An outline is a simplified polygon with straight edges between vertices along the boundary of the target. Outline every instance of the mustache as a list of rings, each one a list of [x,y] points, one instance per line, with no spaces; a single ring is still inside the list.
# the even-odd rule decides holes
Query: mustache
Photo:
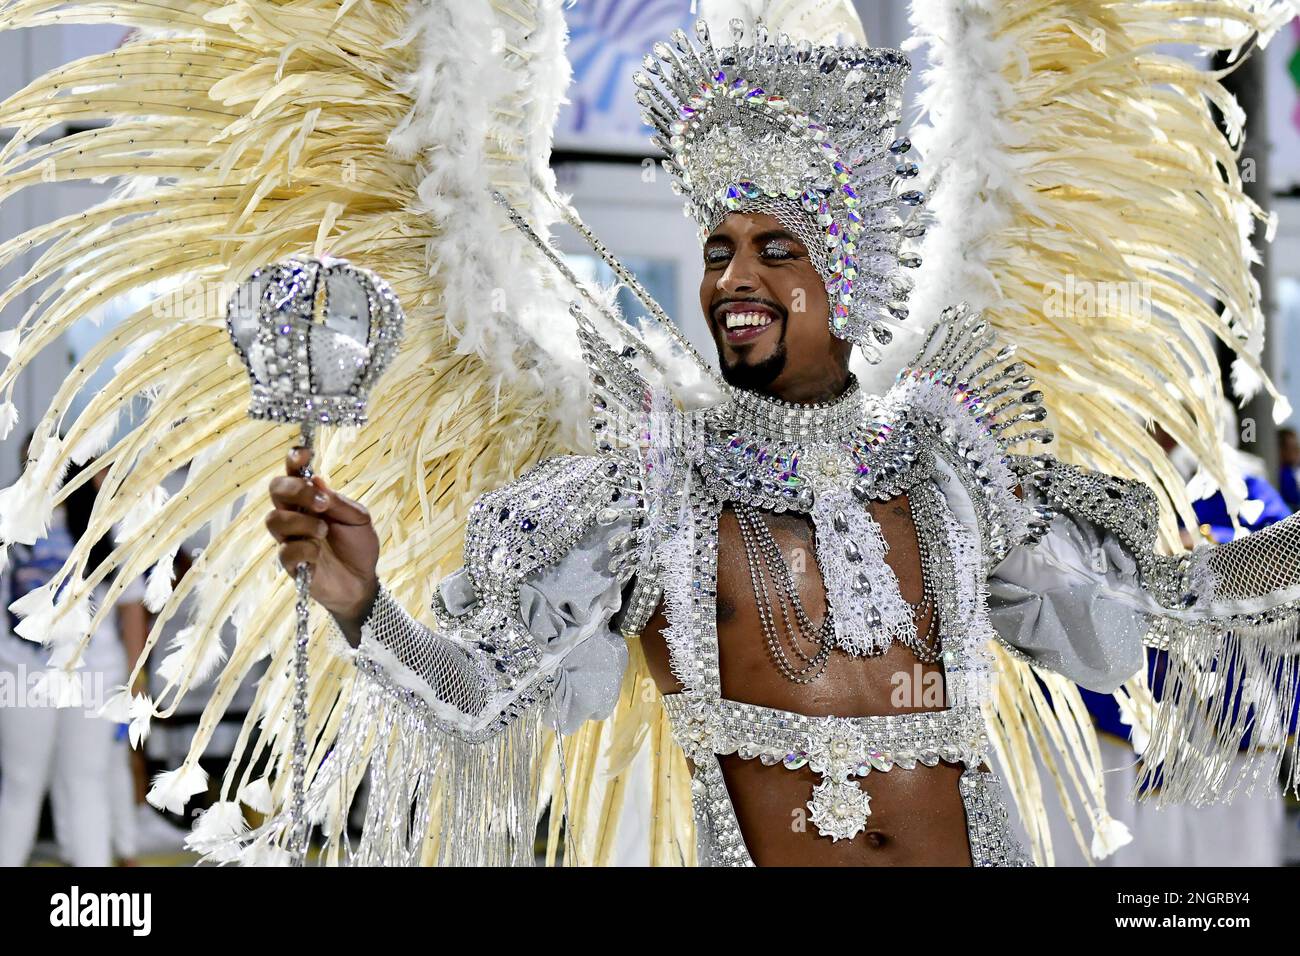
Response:
[[[788,319],[788,310],[778,302],[766,298],[755,296],[731,296],[719,300],[711,305],[710,316],[716,321],[718,317],[719,310],[728,305],[739,303],[761,305],[771,309],[783,320]]]

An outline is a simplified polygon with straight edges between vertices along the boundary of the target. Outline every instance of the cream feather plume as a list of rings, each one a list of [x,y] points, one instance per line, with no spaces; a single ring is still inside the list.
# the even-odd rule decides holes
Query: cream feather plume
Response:
[[[1154,420],[1195,456],[1237,510],[1241,504],[1219,443],[1221,387],[1214,341],[1224,342],[1237,354],[1233,380],[1270,392],[1278,420],[1290,411],[1259,367],[1264,322],[1252,273],[1254,226],[1266,216],[1243,192],[1237,162],[1245,117],[1214,72],[1197,65],[1195,50],[1241,50],[1255,34],[1261,42],[1298,10],[1295,1],[1221,0],[1207,3],[1051,0],[1011,5],[982,0],[918,0],[912,3],[913,48],[925,48],[931,65],[922,98],[929,124],[912,131],[932,180],[929,207],[938,219],[926,242],[912,314],[926,316],[961,298],[982,309],[1016,346],[1045,394],[1061,458],[1145,481],[1161,498],[1166,543],[1179,548],[1174,516],[1195,527],[1187,488],[1146,427]],[[1040,863],[1053,858],[1030,746],[1038,747],[1084,854],[1112,851],[1126,834],[1107,815],[1095,738],[1075,688],[1043,673],[1051,707],[1024,663],[999,652],[1000,686],[989,721],[994,746],[1010,769],[1010,785]],[[1119,693],[1127,712],[1146,715],[1153,708],[1141,674]],[[1076,805],[1093,825],[1091,842],[1077,823]],[[1227,136],[1215,126],[1213,107],[1225,117]]]
[[[71,373],[39,424],[28,471],[5,495],[4,540],[34,540],[69,489],[55,492],[69,459],[93,457],[89,473],[108,467],[85,542],[118,525],[118,545],[105,565],[86,576],[87,545],[78,548],[54,585],[67,581],[69,607],[116,569],[107,597],[70,649],[68,666],[129,581],[170,560],[182,540],[211,525],[211,540],[192,571],[173,588],[157,569],[148,592],[159,612],[147,650],[196,589],[206,590],[164,670],[166,687],[158,698],[133,697],[128,708],[134,743],[219,661],[222,622],[237,616],[238,640],[217,682],[185,762],[155,787],[156,799],[177,810],[197,789],[197,760],[235,691],[261,657],[285,668],[293,590],[273,568],[273,546],[262,525],[266,479],[279,471],[292,434],[246,418],[247,382],[222,328],[225,293],[255,267],[295,253],[329,250],[384,274],[403,301],[409,320],[405,345],[371,404],[371,424],[352,433],[323,435],[317,461],[333,485],[371,507],[384,545],[384,578],[412,610],[427,606],[429,583],[458,563],[464,513],[476,494],[502,483],[557,447],[556,425],[585,379],[575,364],[566,302],[486,195],[491,184],[546,229],[547,209],[532,203],[534,179],[548,177],[549,133],[567,81],[559,0],[524,0],[505,8],[456,0],[177,0],[84,2],[9,0],[0,6],[0,29],[96,22],[137,28],[122,47],[56,68],[0,104],[0,123],[17,131],[0,153],[0,199],[40,182],[115,179],[123,183],[110,200],[0,244],[0,264],[34,252],[35,266],[0,295],[1,309],[33,290],[34,303],[0,342],[10,361],[0,374],[0,430],[12,431],[14,381],[76,320],[134,292],[157,296],[108,333]],[[264,681],[240,735],[239,751],[284,765],[288,684]],[[309,727],[314,739],[328,736],[335,701],[350,688],[351,667],[333,655],[318,626],[310,650],[313,690]],[[111,365],[116,374],[73,422],[65,413],[92,372]],[[136,426],[106,449],[108,423],[141,395],[149,404]],[[188,464],[186,483],[168,498],[164,478]],[[85,129],[44,143],[37,140],[66,122]],[[228,794],[240,791],[236,760],[223,783]]]
[[[922,100],[930,122],[913,133],[936,184],[929,203],[939,222],[926,243],[916,311],[926,316],[957,297],[983,308],[1016,344],[1046,395],[1062,458],[1146,481],[1163,500],[1167,542],[1177,545],[1175,514],[1195,527],[1185,487],[1146,425],[1157,421],[1224,486],[1231,485],[1218,441],[1221,391],[1214,341],[1226,343],[1256,385],[1281,398],[1258,366],[1264,326],[1257,285],[1250,271],[1254,226],[1265,214],[1243,193],[1237,159],[1245,116],[1221,85],[1221,76],[1176,53],[1241,48],[1257,30],[1266,36],[1296,0],[1221,0],[1209,3],[1047,0],[1016,7],[976,0],[913,3],[914,46],[926,48],[932,65]],[[1214,125],[1213,107],[1225,116],[1227,136]]]

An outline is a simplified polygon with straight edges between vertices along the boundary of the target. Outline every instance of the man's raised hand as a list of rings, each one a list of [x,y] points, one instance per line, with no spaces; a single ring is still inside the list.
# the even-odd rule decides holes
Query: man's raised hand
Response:
[[[345,625],[358,626],[370,610],[378,590],[377,566],[379,543],[367,510],[360,504],[330,489],[320,476],[307,480],[298,475],[311,462],[312,452],[295,447],[286,458],[286,475],[273,478],[269,486],[273,509],[266,518],[266,526],[279,545],[279,562],[292,575],[302,562],[314,566],[310,595]]]

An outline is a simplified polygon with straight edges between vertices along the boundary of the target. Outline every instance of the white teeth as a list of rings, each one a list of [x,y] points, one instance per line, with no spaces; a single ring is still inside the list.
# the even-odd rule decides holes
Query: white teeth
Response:
[[[749,312],[731,312],[726,315],[726,329],[732,329],[751,326],[766,326],[772,322],[772,318],[769,313]]]

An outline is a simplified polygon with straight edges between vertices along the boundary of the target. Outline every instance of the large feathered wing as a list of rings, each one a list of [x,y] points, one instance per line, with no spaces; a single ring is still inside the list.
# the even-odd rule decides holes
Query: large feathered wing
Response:
[[[391,282],[408,315],[406,340],[370,402],[370,424],[355,430],[322,432],[317,460],[331,484],[370,507],[383,543],[380,574],[410,609],[427,606],[430,581],[457,565],[468,503],[561,445],[554,410],[583,386],[566,300],[550,287],[529,243],[507,224],[488,192],[494,188],[545,228],[535,182],[549,182],[549,135],[568,77],[559,0],[521,0],[507,6],[456,0],[178,0],[74,2],[11,0],[0,7],[0,28],[104,22],[137,29],[122,47],[59,67],[0,104],[0,123],[17,131],[0,155],[0,195],[7,199],[40,182],[117,178],[123,183],[111,198],[83,212],[35,228],[0,247],[0,263],[32,255],[32,268],[0,297],[5,308],[29,295],[34,304],[0,340],[10,360],[0,376],[1,423],[13,434],[11,400],[18,376],[71,325],[105,303],[143,292],[153,297],[82,359],[38,423],[25,474],[1,495],[0,539],[27,542],[43,533],[70,460],[108,469],[86,543],[115,525],[117,545],[108,563],[84,577],[88,548],[80,546],[56,580],[24,601],[30,631],[51,642],[54,662],[71,667],[90,633],[130,580],[149,572],[148,600],[158,615],[148,642],[154,655],[168,651],[170,684],[158,697],[117,698],[110,709],[140,736],[152,720],[172,713],[196,676],[230,653],[183,764],[156,781],[151,799],[174,810],[207,784],[197,763],[232,695],[256,666],[268,666],[223,784],[228,800],[241,793],[265,811],[267,782],[248,778],[268,763],[274,800],[283,800],[290,711],[289,663],[293,594],[263,526],[267,478],[280,470],[294,431],[247,418],[248,382],[222,327],[226,295],[254,268],[297,253],[328,252],[374,270]],[[328,748],[352,669],[329,652],[320,621],[311,642],[310,736],[317,759]],[[194,569],[173,586],[169,574],[177,547],[198,531],[211,538]],[[74,421],[65,412],[91,373],[108,365],[116,372]],[[165,624],[184,607],[192,616],[177,648],[156,647]],[[116,569],[115,581],[98,611],[87,600],[94,584]],[[167,497],[163,481],[188,468],[179,492]],[[219,647],[225,621],[236,625],[233,648]],[[64,124],[82,131],[44,140]]]
[[[1266,216],[1243,192],[1238,157],[1245,118],[1216,73],[1199,62],[1197,51],[1245,50],[1298,12],[1295,0],[1221,0],[1192,4],[1166,0],[1043,0],[1013,4],[968,0],[919,0],[912,4],[913,45],[925,48],[930,64],[922,98],[929,122],[914,132],[933,182],[929,205],[938,222],[927,239],[913,313],[926,316],[959,299],[983,310],[1017,348],[1045,395],[1061,458],[1147,482],[1161,498],[1166,541],[1178,548],[1175,515],[1196,527],[1185,487],[1146,425],[1157,421],[1224,489],[1232,512],[1241,501],[1219,445],[1221,389],[1216,341],[1237,355],[1233,378],[1244,395],[1263,387],[1274,397],[1278,421],[1290,411],[1259,366],[1264,326],[1257,283],[1251,275],[1255,226]],[[1094,856],[1112,850],[1120,828],[1106,816],[1096,738],[1073,685],[999,654],[1003,677],[989,715],[994,744],[1011,769],[1012,788],[1041,859],[1051,859],[1032,751],[1039,750],[1073,818],[1076,801],[1092,824]],[[1138,680],[1125,706],[1149,713],[1149,698]]]

